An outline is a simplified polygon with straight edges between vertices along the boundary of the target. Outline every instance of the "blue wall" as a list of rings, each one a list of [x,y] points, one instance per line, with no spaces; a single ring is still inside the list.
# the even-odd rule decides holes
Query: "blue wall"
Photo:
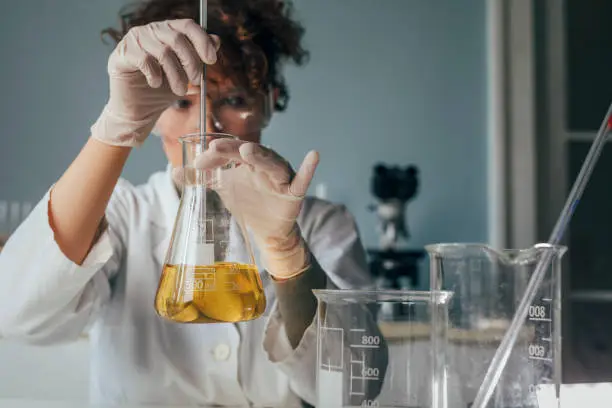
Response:
[[[288,68],[287,74],[292,94],[289,111],[275,118],[264,139],[297,166],[307,150],[317,148],[323,157],[315,183],[325,183],[331,200],[345,203],[357,218],[366,245],[377,244],[375,215],[366,209],[373,199],[369,192],[371,168],[378,161],[399,164],[416,164],[421,170],[421,191],[408,210],[413,246],[438,241],[483,241],[487,239],[486,159],[486,103],[485,0],[296,0],[297,12],[308,27],[306,44],[313,56],[305,69]],[[99,29],[116,23],[116,12],[123,0],[63,1],[20,0],[5,7],[0,17],[0,46],[4,57],[0,69],[2,141],[0,152],[0,200],[36,200],[56,180],[81,148],[92,124],[103,106],[107,96],[106,60],[111,48],[100,42]],[[124,175],[135,183],[145,181],[149,172],[166,167],[158,140],[151,140],[131,157]]]
[[[59,177],[80,150],[89,134],[90,125],[96,120],[106,101],[108,84],[106,73],[106,62],[112,47],[101,42],[100,31],[105,27],[117,24],[117,12],[125,0],[60,0],[22,0],[9,3],[0,14],[0,48],[4,56],[0,68],[0,84],[3,94],[0,122],[2,126],[2,147],[0,151],[0,199],[35,200]],[[153,169],[164,169],[164,154],[155,142],[147,144],[130,159],[125,175],[136,181],[144,181]]]
[[[444,241],[487,241],[486,150],[486,65],[485,1],[481,0],[335,0],[331,1],[299,0],[296,4],[300,16],[308,28],[307,45],[312,51],[310,64],[305,69],[289,69],[287,73],[293,96],[287,113],[277,117],[266,136],[266,141],[298,165],[304,152],[313,148],[321,150],[322,158],[316,181],[327,185],[330,199],[347,204],[357,218],[366,244],[373,245],[377,242],[375,215],[365,208],[373,201],[369,188],[372,165],[378,161],[400,164],[414,163],[420,168],[422,186],[418,198],[407,207],[413,245]]]

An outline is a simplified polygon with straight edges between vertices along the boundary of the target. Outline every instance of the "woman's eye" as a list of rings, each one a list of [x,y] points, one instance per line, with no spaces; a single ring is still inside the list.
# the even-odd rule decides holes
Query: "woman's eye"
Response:
[[[235,96],[230,96],[222,99],[222,105],[227,106],[238,109],[242,109],[247,108],[249,104],[247,98],[241,95],[233,95]]]
[[[175,108],[180,110],[184,110],[187,109],[192,106],[192,102],[190,100],[186,99],[181,99],[177,101],[176,101],[174,105]]]

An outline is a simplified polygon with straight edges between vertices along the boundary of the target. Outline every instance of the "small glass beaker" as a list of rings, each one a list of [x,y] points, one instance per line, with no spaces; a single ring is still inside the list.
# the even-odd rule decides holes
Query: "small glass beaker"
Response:
[[[542,259],[551,259],[540,287],[506,366],[489,404],[488,408],[538,408],[537,393],[541,385],[555,384],[558,391],[561,381],[561,258],[566,251],[566,247],[539,244],[527,249],[497,251],[486,245],[476,244],[438,244],[426,246],[430,259],[430,277],[432,289],[454,291],[453,304],[449,311],[449,346],[448,353],[450,382],[460,388],[448,391],[459,398],[450,403],[449,407],[466,408],[473,402],[495,353],[511,322],[531,276]]]
[[[220,197],[233,193],[231,183],[227,183],[223,173],[235,168],[233,162],[211,169],[202,170],[194,167],[194,159],[204,151],[209,142],[214,139],[235,137],[224,134],[193,134],[182,137],[183,164],[181,180],[182,194],[169,247],[167,253],[155,300],[155,309],[160,316],[175,322],[193,323],[237,322],[255,319],[263,314],[266,304],[262,282],[255,262],[246,227],[238,214],[232,214]]]
[[[452,296],[450,292],[409,291],[405,290],[313,290],[318,300],[317,323],[317,383],[318,407],[331,408],[358,407],[417,407],[446,408],[446,347],[448,304]],[[387,304],[402,304],[406,313],[399,315],[384,313]]]

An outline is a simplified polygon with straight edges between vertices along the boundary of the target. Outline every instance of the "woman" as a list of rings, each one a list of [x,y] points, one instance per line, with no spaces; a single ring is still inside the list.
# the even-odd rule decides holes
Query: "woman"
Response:
[[[317,302],[310,290],[325,287],[363,287],[371,285],[361,244],[353,218],[343,207],[304,196],[316,168],[318,153],[308,153],[296,174],[279,155],[259,144],[262,130],[270,118],[270,106],[279,112],[286,108],[289,96],[281,68],[287,59],[301,65],[307,56],[301,45],[302,27],[290,17],[290,8],[280,0],[209,0],[208,34],[196,23],[199,11],[197,0],[146,0],[123,14],[121,29],[104,31],[119,42],[108,60],[110,96],[83,149],[8,242],[0,257],[0,336],[45,345],[72,341],[88,330],[91,343],[91,399],[98,403],[212,404],[227,406],[253,405],[290,407],[303,402],[315,404],[316,331],[313,322]],[[152,306],[180,197],[170,168],[181,167],[180,136],[199,131],[199,80],[203,63],[207,64],[208,132],[221,131],[236,135],[240,140],[214,140],[201,163],[221,163],[230,159],[244,164],[252,188],[241,192],[245,199],[257,197],[260,205],[243,208],[261,223],[250,225],[256,238],[257,257],[268,302],[267,315],[254,321],[234,324],[179,325],[158,318]],[[151,132],[160,136],[169,164],[168,171],[153,174],[146,184],[134,187],[119,177],[132,150],[142,144]],[[258,188],[265,177],[267,189]]]

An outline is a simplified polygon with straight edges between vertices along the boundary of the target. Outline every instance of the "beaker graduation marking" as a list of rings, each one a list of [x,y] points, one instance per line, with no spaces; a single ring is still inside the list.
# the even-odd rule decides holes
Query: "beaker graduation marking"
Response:
[[[380,349],[380,336],[369,336],[365,334],[361,336],[361,343],[357,344],[351,343],[350,346],[352,348],[365,348]],[[365,333],[366,329],[350,329],[351,332],[361,332]]]
[[[339,370],[343,370],[344,366],[343,353],[340,353],[340,365],[335,365],[331,364],[332,356],[328,354],[327,358],[328,364],[321,363],[321,367],[325,368],[329,370],[334,369]],[[339,333],[340,346],[340,350],[343,350],[344,346],[344,329],[340,328],[326,327],[322,327],[320,328],[326,332],[326,337],[330,336],[328,332],[335,332]]]
[[[192,273],[194,277],[186,282],[186,290],[191,289],[191,293],[197,293],[210,291],[214,291],[216,288],[216,274],[214,268],[202,268]]]
[[[365,351],[361,351],[361,359],[354,360],[351,356],[349,375],[349,396],[366,396],[366,381],[380,381],[379,377],[380,373],[378,368],[368,366],[366,360]],[[353,338],[349,344],[349,348],[366,349],[380,349],[380,336],[374,336],[368,335],[365,328],[354,328],[348,330],[353,334]],[[358,336],[358,343],[354,342],[354,335]],[[354,372],[356,368],[357,373]]]

